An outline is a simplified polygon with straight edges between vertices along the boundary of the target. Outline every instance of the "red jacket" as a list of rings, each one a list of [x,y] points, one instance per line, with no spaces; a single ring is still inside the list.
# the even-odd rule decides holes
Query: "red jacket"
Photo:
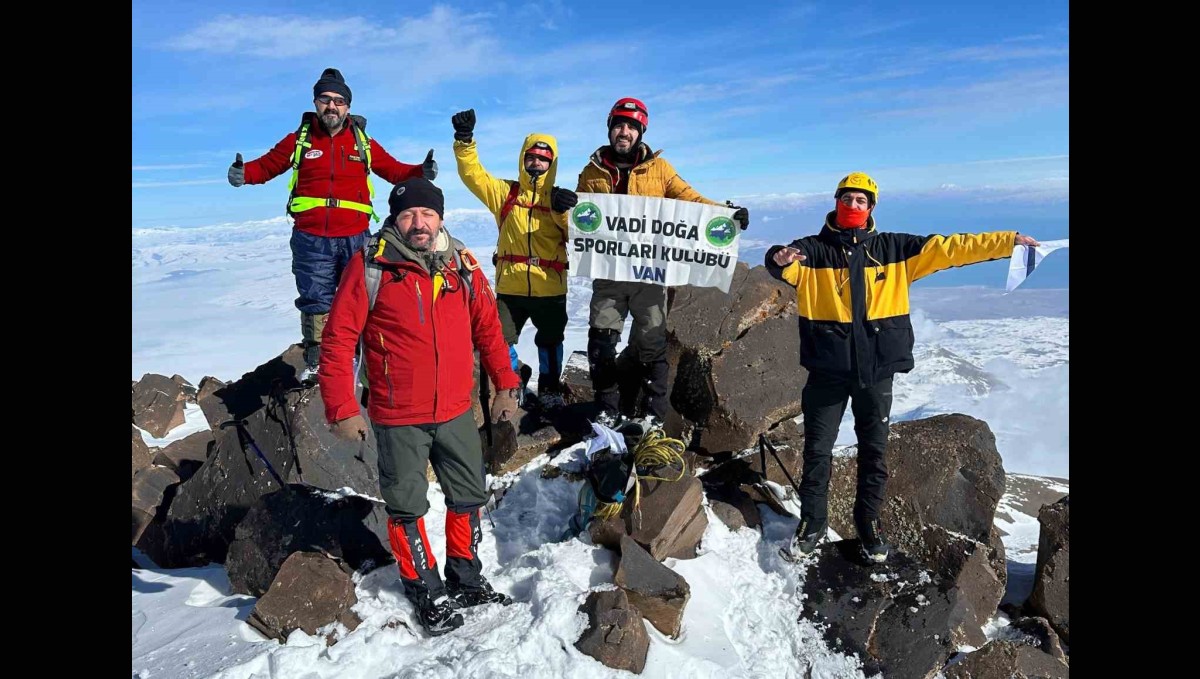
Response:
[[[388,260],[384,255],[398,252],[390,247],[374,259],[381,264],[396,267],[396,275],[384,270],[374,310],[368,315],[368,302],[362,257],[352,257],[342,275],[323,334],[318,381],[330,423],[359,414],[352,363],[360,335],[364,337],[369,394],[368,418],[381,426],[444,423],[462,414],[472,406],[474,350],[478,348],[482,366],[498,390],[519,387],[520,381],[512,369],[497,310],[495,298],[486,277],[472,258],[468,260],[475,268],[470,273],[475,294],[473,301],[459,275],[457,261],[444,270],[445,278],[434,301],[434,280],[422,265],[406,260]]]
[[[306,150],[301,162],[294,196],[333,198],[371,204],[364,161],[360,156],[349,119],[337,135],[331,138],[314,114],[310,112],[303,117],[310,122],[309,137],[312,146]],[[370,217],[365,213],[346,208],[317,207],[294,214],[294,228],[319,236],[336,237],[356,235],[369,228]],[[262,157],[244,163],[245,184],[263,184],[285,172],[290,173],[297,135],[292,131]],[[396,161],[376,140],[371,140],[371,168],[374,173],[393,184],[409,179],[423,176],[422,167]],[[376,192],[386,198],[389,187],[381,187]]]

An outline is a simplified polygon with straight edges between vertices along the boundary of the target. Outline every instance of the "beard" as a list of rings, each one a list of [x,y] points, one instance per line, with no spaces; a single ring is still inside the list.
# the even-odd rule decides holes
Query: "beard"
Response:
[[[335,111],[328,111],[320,115],[321,122],[327,131],[331,131],[339,129],[343,126],[348,115],[348,111],[344,113],[339,113]]]
[[[401,237],[406,245],[413,250],[422,252],[427,251],[431,248],[434,242],[434,238],[432,232],[421,229],[413,229]]]
[[[610,144],[613,151],[616,155],[624,159],[630,158],[637,148],[641,135],[639,134],[627,135],[623,133],[621,134],[614,134],[610,136]]]

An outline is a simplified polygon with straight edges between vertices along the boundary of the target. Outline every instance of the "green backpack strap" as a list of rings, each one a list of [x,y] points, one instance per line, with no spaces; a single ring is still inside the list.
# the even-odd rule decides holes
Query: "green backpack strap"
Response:
[[[306,150],[313,146],[310,140],[311,118],[306,113],[296,133],[296,143],[292,158],[292,173],[289,183],[289,195],[286,212],[293,214],[318,207],[339,208],[351,209],[369,215],[374,221],[379,222],[380,218],[371,204],[333,198],[323,198],[296,196],[295,189],[298,179],[300,165]],[[366,119],[360,116],[349,116],[349,123],[359,155],[363,159],[370,201],[374,199],[374,190],[371,175],[372,158],[370,138],[365,131]]]

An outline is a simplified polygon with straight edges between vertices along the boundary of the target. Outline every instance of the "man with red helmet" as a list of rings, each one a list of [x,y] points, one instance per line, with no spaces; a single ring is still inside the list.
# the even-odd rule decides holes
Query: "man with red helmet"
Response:
[[[666,329],[667,306],[666,287],[652,283],[598,280],[593,280],[593,293],[590,306],[588,354],[590,374],[597,404],[609,415],[635,416],[641,391],[645,388],[649,401],[649,413],[660,419],[665,418],[668,402],[667,392]],[[579,176],[577,192],[608,193],[649,196],[720,205],[695,191],[658,152],[651,151],[642,139],[648,127],[648,109],[641,100],[626,97],[618,100],[610,110],[607,120],[609,144],[596,150]],[[629,342],[618,358],[616,349],[625,320],[630,313],[634,318]],[[748,209],[734,206],[737,210],[732,218],[744,229],[748,226]]]

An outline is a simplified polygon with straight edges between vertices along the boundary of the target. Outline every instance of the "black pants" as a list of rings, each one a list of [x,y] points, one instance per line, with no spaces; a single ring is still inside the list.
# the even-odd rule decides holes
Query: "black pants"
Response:
[[[854,377],[845,378],[834,374],[811,372],[802,393],[805,439],[803,474],[800,484],[800,496],[803,516],[821,523],[827,520],[827,498],[832,462],[832,449],[837,437],[839,426],[849,400],[853,412],[858,443],[857,464],[857,486],[854,510],[855,522],[861,522],[877,518],[883,501],[888,474],[885,457],[888,438],[893,379],[889,377],[865,388],[860,387]]]
[[[539,297],[501,294],[496,296],[497,306],[505,341],[511,348],[516,345],[526,321],[531,320],[537,330],[534,341],[539,353],[539,394],[560,391],[560,380],[562,368],[564,334],[568,319],[566,308],[566,295]],[[514,371],[518,371],[518,365],[513,365]]]

